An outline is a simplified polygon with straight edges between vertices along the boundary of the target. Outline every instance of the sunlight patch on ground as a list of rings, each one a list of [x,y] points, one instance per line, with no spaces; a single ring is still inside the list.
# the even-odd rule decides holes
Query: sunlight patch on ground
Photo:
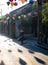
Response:
[[[16,44],[15,45],[18,43],[14,42],[13,41],[13,40],[5,36],[0,35],[0,46],[4,46],[4,47],[8,48],[9,44],[12,45]]]

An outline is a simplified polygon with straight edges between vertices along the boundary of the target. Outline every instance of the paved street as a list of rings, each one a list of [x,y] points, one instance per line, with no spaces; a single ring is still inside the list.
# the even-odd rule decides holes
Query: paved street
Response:
[[[23,43],[26,43],[22,45],[18,44],[21,43],[17,41],[17,42],[14,40],[2,35],[0,35],[0,65],[48,65],[48,50],[45,50],[41,48],[36,46],[37,43],[36,40],[27,40]]]

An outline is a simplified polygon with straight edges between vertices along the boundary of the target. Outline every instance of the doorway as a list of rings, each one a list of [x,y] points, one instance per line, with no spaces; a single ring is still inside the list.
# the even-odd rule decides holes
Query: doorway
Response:
[[[16,29],[15,28],[15,23],[12,23],[11,26],[11,37],[14,38],[15,38]]]

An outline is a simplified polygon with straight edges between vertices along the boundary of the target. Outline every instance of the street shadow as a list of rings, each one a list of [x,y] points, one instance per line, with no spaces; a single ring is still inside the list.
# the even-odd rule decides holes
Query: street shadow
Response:
[[[15,45],[15,44],[16,43],[12,44]]]
[[[48,55],[48,50],[46,50],[42,48],[37,46],[37,41],[33,40],[32,41],[30,44],[31,39],[30,41],[29,39],[25,41],[21,46],[26,47],[24,48],[31,49],[27,51],[30,53],[33,53],[38,52],[44,54],[44,55]],[[12,40],[18,44],[20,44],[20,42],[14,40]],[[31,51],[30,52],[30,50],[31,50]]]
[[[28,42],[30,43],[22,44],[22,46],[28,49],[31,49],[27,51],[30,53],[34,53],[37,52],[41,53],[45,55],[48,55],[48,50],[46,50],[42,48],[37,46],[38,45],[33,42],[32,43]],[[29,41],[30,41],[30,40],[29,39]],[[37,42],[36,41],[36,43],[37,43]],[[33,45],[34,44],[36,45]],[[30,52],[30,50],[31,50],[31,51]]]
[[[22,65],[27,65],[27,64],[23,59],[19,58],[19,63]]]
[[[8,52],[12,52],[12,50],[8,50]]]
[[[18,52],[22,53],[23,51],[19,49],[18,48]]]
[[[30,43],[31,40],[28,39],[26,40],[25,44],[22,44],[23,47],[27,48],[27,49],[30,49],[31,51],[28,50],[29,53],[34,53],[34,52],[38,52],[44,54],[44,55],[48,55],[48,50],[46,50],[42,48],[37,46],[37,45],[35,45],[33,46],[33,44],[37,43],[37,41],[34,40],[32,40],[32,43]],[[18,39],[14,40],[14,39],[12,39],[14,43],[14,42],[18,44],[20,44],[20,42],[19,41],[16,41]],[[29,41],[28,43],[27,41]],[[14,45],[16,45],[14,44]],[[35,51],[33,52],[33,51]],[[35,41],[35,42],[34,41]],[[32,51],[32,52],[31,52]]]
[[[7,34],[1,33],[0,35],[5,36],[9,38],[12,38]],[[6,42],[6,41],[5,40],[5,42]]]
[[[13,45],[9,44],[7,45],[11,46]]]
[[[13,41],[14,42],[18,44],[22,43],[16,39],[12,39]],[[14,45],[15,45],[15,44],[14,43]]]
[[[0,52],[1,54],[1,49]]]
[[[6,42],[9,40],[10,43],[11,41],[10,42],[11,37],[10,36],[2,33],[3,34],[0,34],[1,37],[2,35],[4,38],[4,35],[7,39],[3,41]]]
[[[42,59],[35,57],[34,57],[36,61],[44,65],[46,64]]]
[[[29,49],[28,51],[29,53],[34,54],[34,51],[33,51]]]
[[[0,65],[5,65],[3,61],[1,61]]]

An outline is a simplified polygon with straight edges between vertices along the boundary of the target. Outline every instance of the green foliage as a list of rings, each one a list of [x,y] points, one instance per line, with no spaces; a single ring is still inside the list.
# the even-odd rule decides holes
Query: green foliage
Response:
[[[44,4],[43,5],[42,16],[43,17],[42,22],[44,25],[48,22],[48,3]]]

